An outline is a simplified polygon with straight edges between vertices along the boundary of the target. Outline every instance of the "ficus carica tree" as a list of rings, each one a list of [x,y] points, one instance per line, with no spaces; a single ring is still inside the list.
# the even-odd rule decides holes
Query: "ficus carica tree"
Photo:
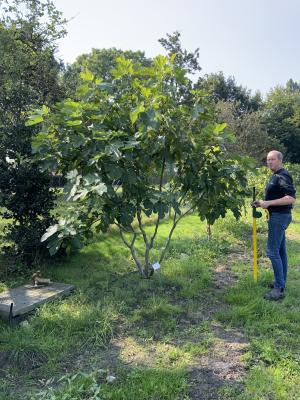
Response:
[[[34,150],[38,158],[44,165],[66,174],[68,181],[66,189],[69,201],[77,204],[73,213],[49,228],[42,239],[47,241],[50,252],[54,253],[62,246],[67,246],[91,231],[106,232],[111,225],[116,226],[124,244],[130,251],[135,264],[142,276],[148,278],[153,271],[153,265],[163,261],[176,226],[185,215],[192,212],[197,213],[202,220],[206,219],[211,224],[230,209],[238,219],[243,204],[246,182],[243,160],[229,158],[223,143],[231,138],[225,123],[217,124],[214,120],[215,111],[203,91],[193,90],[184,70],[174,63],[174,54],[170,57],[158,56],[146,67],[121,57],[117,59],[116,67],[112,72],[113,80],[108,83],[99,79],[88,71],[81,74],[82,82],[76,95],[77,101],[67,99],[58,103],[51,109],[44,107],[33,112],[28,124],[39,124],[40,130],[34,140]],[[160,225],[166,218],[170,218],[170,231],[158,258],[152,258]],[[181,95],[184,84],[190,95]],[[142,240],[143,251],[137,249],[136,244]],[[152,222],[152,232],[144,227]]]

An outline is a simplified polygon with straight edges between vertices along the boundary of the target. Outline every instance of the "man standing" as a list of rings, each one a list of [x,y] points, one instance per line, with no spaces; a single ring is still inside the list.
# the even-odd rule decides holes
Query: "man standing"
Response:
[[[265,189],[265,200],[261,200],[255,201],[252,205],[256,207],[260,207],[268,210],[270,215],[268,223],[268,231],[267,254],[271,261],[274,274],[274,284],[269,285],[272,290],[264,296],[266,300],[278,300],[284,297],[284,292],[287,278],[288,262],[286,248],[285,232],[291,221],[291,210],[295,201],[295,190],[292,178],[288,172],[283,167],[282,163],[283,157],[281,152],[273,150],[267,154],[267,165],[273,173],[271,178]]]

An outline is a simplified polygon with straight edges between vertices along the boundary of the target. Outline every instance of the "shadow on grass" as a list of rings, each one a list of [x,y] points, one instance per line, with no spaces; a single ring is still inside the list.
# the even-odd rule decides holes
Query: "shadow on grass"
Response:
[[[126,399],[135,397],[124,397],[122,393],[129,393],[132,389],[135,373],[143,382],[139,398],[155,399],[184,398],[182,393],[187,393],[187,380],[186,367],[191,360],[191,356],[208,350],[210,341],[208,339],[210,332],[201,332],[203,321],[210,317],[206,314],[206,302],[210,302],[209,298],[210,268],[219,256],[229,250],[229,243],[223,240],[216,240],[209,242],[204,238],[180,240],[176,239],[161,270],[150,280],[140,278],[135,270],[127,272],[130,261],[122,254],[116,257],[115,236],[108,241],[105,256],[99,257],[97,244],[93,244],[69,260],[44,269],[52,279],[74,283],[77,288],[76,294],[72,297],[43,306],[30,318],[28,327],[21,327],[12,332],[0,325],[1,335],[3,343],[0,347],[0,351],[8,352],[9,360],[1,367],[7,377],[13,373],[25,380],[25,385],[33,381],[37,382],[45,376],[55,376],[78,369],[91,369],[93,356],[98,368],[106,364],[99,354],[109,354],[110,343],[119,337],[130,335],[150,352],[148,344],[152,343],[163,349],[160,354],[156,354],[154,363],[150,369],[141,359],[133,368],[124,362],[124,355],[117,354],[117,363],[111,367],[114,373],[123,370],[124,377],[113,387],[109,387],[114,399]],[[40,365],[28,362],[26,373],[17,367],[25,360],[35,359],[38,352],[45,357],[39,359]],[[218,387],[224,384],[223,380],[215,377],[213,383]],[[181,382],[178,394],[173,376]],[[206,371],[203,375],[212,383],[212,376]],[[179,335],[186,345],[183,350],[178,340]],[[162,376],[162,383],[156,384],[157,374]],[[167,342],[173,343],[171,347],[164,347]],[[120,268],[119,262],[124,262],[124,268]],[[144,377],[148,378],[148,383],[144,382]],[[13,359],[19,361],[12,364]],[[188,329],[189,334],[184,336]]]

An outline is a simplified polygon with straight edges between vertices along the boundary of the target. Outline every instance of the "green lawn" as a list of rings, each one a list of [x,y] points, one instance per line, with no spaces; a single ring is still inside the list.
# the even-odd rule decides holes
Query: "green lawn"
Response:
[[[218,316],[221,321],[229,326],[238,327],[244,331],[251,344],[249,351],[245,356],[249,369],[249,373],[245,383],[245,389],[238,399],[260,400],[265,399],[283,400],[287,399],[300,400],[300,295],[299,291],[300,285],[300,207],[296,206],[293,215],[294,220],[287,232],[288,242],[289,266],[290,266],[286,297],[283,301],[274,303],[265,301],[262,297],[266,289],[260,284],[254,285],[250,276],[245,278],[245,265],[235,264],[234,269],[239,273],[239,283],[225,294],[225,300],[230,306],[228,312]],[[261,268],[260,275],[260,282],[272,282],[272,276],[269,268]],[[266,261],[262,259],[260,264],[264,265]],[[266,240],[261,240],[264,248]]]
[[[176,232],[167,258],[158,273],[150,280],[141,279],[134,268],[128,252],[115,231],[100,236],[78,253],[65,260],[41,266],[45,275],[53,280],[76,284],[76,293],[68,298],[45,305],[29,318],[29,324],[12,330],[0,322],[0,400],[35,399],[55,400],[92,399],[141,400],[189,399],[189,368],[200,355],[208,355],[215,338],[210,325],[215,318],[225,327],[235,327],[244,332],[250,344],[243,357],[248,369],[244,385],[221,385],[222,399],[276,400],[300,398],[300,319],[299,314],[300,260],[298,251],[300,240],[300,211],[297,207],[293,223],[289,229],[290,276],[286,299],[279,303],[269,303],[263,300],[264,288],[262,283],[272,279],[266,258],[260,258],[259,284],[252,283],[250,262],[232,261],[231,252],[239,248],[251,257],[251,216],[246,216],[238,223],[230,216],[213,226],[213,241],[207,242],[204,224],[195,216],[189,216],[182,220]],[[224,293],[215,292],[212,285],[212,266],[231,259],[232,270],[239,276],[236,285]],[[229,307],[207,318],[207,305],[216,301],[229,303]],[[159,248],[163,245],[168,227],[167,221],[162,227],[152,262],[157,260]],[[266,236],[266,222],[259,221],[260,254],[263,255]],[[1,283],[0,290],[20,283],[20,279]],[[108,383],[110,374],[117,378],[113,383]],[[191,317],[196,314],[206,316],[196,320]]]

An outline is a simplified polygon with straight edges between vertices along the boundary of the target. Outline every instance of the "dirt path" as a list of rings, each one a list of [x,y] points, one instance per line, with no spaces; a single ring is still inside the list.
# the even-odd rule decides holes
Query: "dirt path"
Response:
[[[226,257],[223,263],[218,263],[214,268],[210,295],[202,300],[203,308],[197,312],[187,314],[182,322],[183,326],[199,324],[204,321],[209,323],[210,330],[213,335],[214,339],[207,354],[198,357],[194,357],[188,369],[188,379],[190,387],[189,396],[190,400],[229,400],[234,398],[221,392],[221,388],[241,389],[241,381],[246,373],[245,366],[241,358],[249,344],[241,332],[234,329],[226,329],[215,320],[215,313],[225,311],[229,307],[222,300],[222,296],[225,291],[236,284],[237,278],[230,266],[237,261],[248,263],[252,262],[243,251],[237,250]],[[133,337],[121,337],[112,341],[110,348],[103,360],[105,367],[113,369],[121,355],[124,363],[130,368],[137,365],[142,365],[150,367],[155,364],[155,360],[159,351],[168,351],[169,344],[160,349],[157,343],[147,346],[139,346]],[[179,345],[175,339],[174,345]]]
[[[219,300],[215,300],[207,309],[207,316],[210,322],[210,326],[213,333],[216,338],[210,350],[209,354],[198,358],[197,363],[189,368],[189,380],[191,387],[189,394],[191,399],[198,400],[219,400],[231,399],[224,394],[220,392],[220,388],[229,387],[232,389],[238,389],[242,386],[240,382],[246,373],[245,366],[241,358],[249,344],[243,334],[237,330],[227,330],[219,324],[213,321],[215,312],[221,312],[226,310],[227,305]],[[245,252],[238,251],[231,253],[224,263],[218,263],[213,270],[213,290],[219,292],[219,299],[227,289],[235,285],[237,278],[231,268],[232,262],[238,259],[244,262],[249,262]]]

